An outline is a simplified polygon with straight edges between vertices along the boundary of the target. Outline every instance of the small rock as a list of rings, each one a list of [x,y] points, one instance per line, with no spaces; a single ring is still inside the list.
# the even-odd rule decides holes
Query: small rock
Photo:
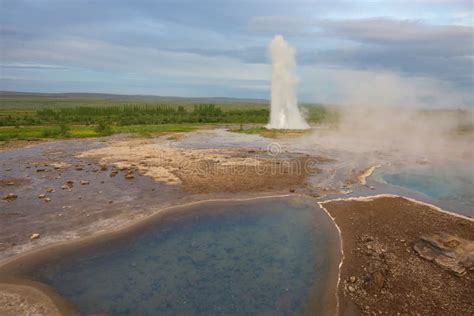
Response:
[[[36,169],[36,172],[43,172],[47,169],[43,168],[40,168]]]
[[[10,201],[16,200],[18,196],[16,194],[12,193],[9,193],[3,197],[3,200]]]
[[[81,180],[80,183],[82,185],[88,185],[89,183],[89,181],[83,180]]]
[[[15,185],[15,182],[13,181],[11,181],[6,184],[9,185],[12,186],[10,185]]]
[[[69,189],[70,187],[66,185],[64,185],[60,187],[62,188],[60,189],[66,190],[64,189]]]
[[[52,200],[48,197],[47,197],[45,198],[44,199],[45,202],[49,202]]]
[[[127,179],[133,179],[134,177],[134,175],[130,173],[128,174],[126,174],[125,177]]]
[[[82,171],[83,169],[83,167],[81,166],[76,166],[75,170],[78,171]]]
[[[385,282],[385,278],[381,272],[379,271],[377,271],[373,273],[372,277],[373,283],[376,289],[379,290],[383,288]]]
[[[40,238],[40,234],[38,233],[33,233],[30,237],[31,241],[32,240]]]
[[[44,194],[39,194],[38,197],[39,198],[41,199],[46,197],[46,195]]]
[[[290,189],[289,191],[290,193],[294,193],[295,191],[295,189]]]
[[[349,292],[354,293],[356,290],[353,286],[349,285],[348,288]]]
[[[52,193],[56,191],[55,190],[54,188],[48,188],[47,191],[48,193]]]
[[[351,283],[355,283],[356,281],[356,277],[355,276],[351,276],[349,279]]]
[[[115,170],[110,173],[110,177],[115,177],[118,173],[119,172]]]
[[[106,165],[101,165],[100,170],[102,171],[106,171],[108,169]]]

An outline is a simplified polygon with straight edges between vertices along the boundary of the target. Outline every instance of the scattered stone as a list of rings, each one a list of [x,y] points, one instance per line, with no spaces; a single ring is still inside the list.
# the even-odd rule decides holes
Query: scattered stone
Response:
[[[76,166],[75,170],[78,171],[82,171],[83,169],[83,167],[81,166]]]
[[[11,168],[6,168],[5,171],[11,171]]]
[[[108,203],[111,204],[114,202],[111,200],[110,199]]]
[[[349,285],[348,288],[349,292],[354,293],[356,290],[353,286]]]
[[[18,196],[16,194],[12,193],[9,193],[3,197],[3,200],[10,201],[16,200]]]
[[[425,236],[421,236],[414,246],[414,249],[420,257],[433,262],[442,268],[452,272],[459,276],[465,275],[467,271],[474,269],[474,241],[464,239],[448,234],[442,233]]]
[[[290,193],[294,193],[295,191],[295,189],[290,189],[289,191]]]
[[[38,233],[33,233],[30,237],[31,240],[34,240],[40,238],[40,234]]]
[[[86,180],[80,180],[80,184],[83,185],[88,185],[90,182]]]
[[[357,280],[355,276],[351,276],[349,279],[351,283],[355,283],[356,281]]]
[[[38,197],[39,198],[41,199],[46,197],[46,195],[44,194],[39,194]]]
[[[61,189],[66,190],[64,189],[69,189],[70,187],[68,185],[65,185],[61,186]]]
[[[382,273],[381,271],[377,271],[372,274],[372,283],[374,287],[378,290],[382,289],[385,283],[385,278]]]
[[[74,181],[70,180],[66,182],[66,185],[70,188],[72,188],[74,184]]]
[[[11,182],[5,183],[10,186],[15,185],[15,182],[13,181],[9,181]]]
[[[101,165],[100,169],[101,171],[105,171],[108,170],[107,166],[105,165]]]
[[[45,202],[49,202],[52,200],[48,197],[47,197],[45,198],[44,199]]]
[[[55,190],[54,188],[48,188],[47,191],[48,193],[52,193],[56,191]]]
[[[36,168],[36,172],[43,172],[47,170],[44,168],[38,168],[37,170]]]
[[[114,170],[110,173],[110,177],[115,177],[118,173],[118,171],[116,170]]]
[[[133,179],[134,177],[135,176],[131,173],[127,173],[125,176],[126,179]]]

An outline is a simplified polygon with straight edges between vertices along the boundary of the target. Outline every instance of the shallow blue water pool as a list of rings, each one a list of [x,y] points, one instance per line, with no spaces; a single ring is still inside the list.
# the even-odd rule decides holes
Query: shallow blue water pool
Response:
[[[422,194],[444,205],[448,205],[461,212],[467,215],[474,215],[469,213],[474,213],[474,170],[472,166],[468,164],[429,164],[425,165],[417,165],[398,167],[392,167],[380,169],[375,173],[375,179],[393,185],[405,188]]]
[[[150,228],[138,233],[115,246],[97,250],[86,251],[63,260],[38,267],[32,273],[32,277],[53,287],[62,295],[73,302],[85,313],[106,313],[111,315],[283,315],[299,313],[308,308],[308,302],[316,303],[328,281],[330,273],[338,263],[334,249],[338,249],[338,235],[329,218],[311,201],[296,198],[292,199],[268,199],[250,202],[208,203],[181,214],[165,217]]]

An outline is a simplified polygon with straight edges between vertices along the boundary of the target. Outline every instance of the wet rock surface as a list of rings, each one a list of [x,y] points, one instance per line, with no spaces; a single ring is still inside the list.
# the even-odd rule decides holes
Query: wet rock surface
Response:
[[[452,272],[460,276],[464,275],[469,271],[474,269],[474,242],[472,241],[463,239],[459,237],[444,233],[445,234],[435,234],[421,237],[414,245],[414,250],[423,258],[436,264],[442,268]]]
[[[86,150],[102,146],[102,142],[92,140],[75,140],[41,144],[33,147],[0,152],[0,226],[0,259],[47,243],[89,235],[104,227],[111,227],[129,219],[149,213],[153,208],[165,205],[184,196],[179,188],[160,184],[148,177],[135,177],[133,183],[125,178],[126,172],[116,170],[124,176],[109,178],[109,168],[92,159],[79,158],[75,156]],[[42,237],[33,243],[30,239],[31,233],[42,231]],[[77,170],[76,166],[82,166],[82,170]],[[36,169],[43,169],[39,173]],[[13,185],[7,184],[14,181]]]

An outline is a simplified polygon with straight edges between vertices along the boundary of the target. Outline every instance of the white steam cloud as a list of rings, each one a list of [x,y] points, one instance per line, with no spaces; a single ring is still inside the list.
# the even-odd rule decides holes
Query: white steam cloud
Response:
[[[270,123],[265,127],[275,129],[308,129],[309,125],[305,121],[300,112],[297,105],[297,100],[295,90],[298,80],[294,73],[295,64],[295,51],[284,39],[281,35],[276,35],[270,43],[270,50],[272,66],[272,83],[271,104]]]

